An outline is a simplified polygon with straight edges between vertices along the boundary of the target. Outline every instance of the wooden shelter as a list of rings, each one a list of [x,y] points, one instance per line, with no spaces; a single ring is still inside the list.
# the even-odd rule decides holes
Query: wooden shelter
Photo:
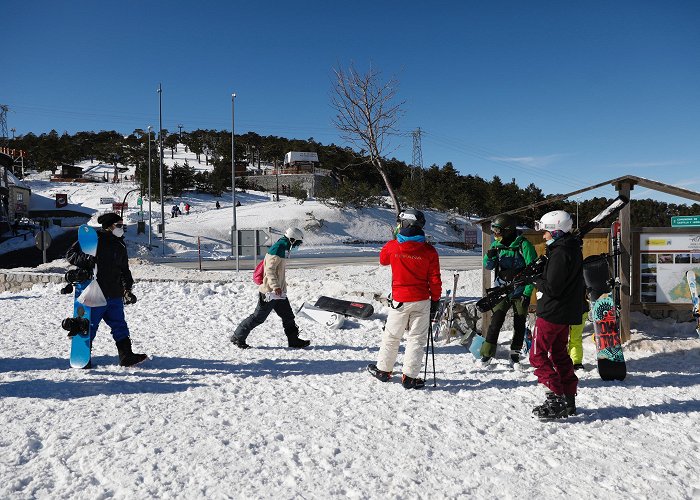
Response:
[[[532,204],[476,221],[482,228],[483,233],[482,242],[482,255],[490,247],[492,240],[490,222],[499,215],[514,214],[556,202],[592,190],[609,185],[614,186],[618,193],[630,198],[630,203],[623,208],[619,215],[621,226],[621,249],[622,253],[620,257],[621,305],[621,337],[623,342],[630,339],[631,281],[631,259],[633,247],[633,242],[631,222],[631,192],[637,185],[646,188],[694,201],[700,203],[700,193],[662,183],[657,181],[630,175],[626,175],[568,193],[560,195]],[[600,242],[594,244],[593,240],[602,232],[593,230],[584,240],[584,256],[610,251],[607,241],[604,249],[600,250]],[[482,287],[484,292],[492,286],[492,272],[484,269],[482,276]],[[491,318],[491,312],[483,314],[482,332],[486,332]],[[653,228],[634,228],[639,232]],[[534,238],[530,238],[533,244],[539,243]],[[538,249],[538,255],[543,250]]]

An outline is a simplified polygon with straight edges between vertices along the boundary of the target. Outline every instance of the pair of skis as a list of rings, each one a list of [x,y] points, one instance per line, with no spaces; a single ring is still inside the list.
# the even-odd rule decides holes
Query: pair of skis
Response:
[[[686,274],[686,279],[689,286],[692,304],[692,314],[696,321],[696,332],[700,337],[700,299],[698,295],[696,277],[694,270],[689,270]]]
[[[439,340],[440,336],[445,332],[445,336],[448,343],[450,342],[452,336],[456,334],[456,329],[454,325],[454,307],[456,292],[458,284],[459,274],[454,272],[453,277],[453,286],[452,290],[446,290],[445,297],[441,300],[439,309],[436,315],[432,320],[433,324],[432,328],[433,340]]]

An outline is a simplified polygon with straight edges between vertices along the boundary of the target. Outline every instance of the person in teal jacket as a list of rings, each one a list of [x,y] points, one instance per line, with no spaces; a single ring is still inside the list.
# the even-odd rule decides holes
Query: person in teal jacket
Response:
[[[525,267],[537,259],[537,255],[533,245],[517,232],[516,221],[512,216],[504,215],[495,218],[491,225],[494,236],[494,240],[483,261],[486,269],[495,271],[495,286],[507,283]],[[529,303],[534,286],[527,285],[516,288],[511,294],[492,309],[492,316],[490,324],[480,351],[482,364],[488,364],[495,355],[499,333],[509,309],[513,309],[513,335],[510,347],[510,360],[511,364],[519,363],[521,350],[523,345]]]

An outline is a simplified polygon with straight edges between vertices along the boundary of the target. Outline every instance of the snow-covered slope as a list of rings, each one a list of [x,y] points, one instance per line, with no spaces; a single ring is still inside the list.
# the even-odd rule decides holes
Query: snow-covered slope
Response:
[[[255,308],[256,291],[248,272],[199,275],[201,279],[224,279],[225,283],[189,282],[137,283],[138,302],[125,310],[136,350],[153,355],[141,368],[118,368],[115,346],[104,324],[93,346],[97,368],[86,371],[68,369],[68,340],[58,325],[72,307],[72,298],[58,294],[58,286],[50,285],[15,294],[0,294],[5,313],[0,318],[0,413],[4,428],[0,440],[0,498],[667,498],[699,498],[700,344],[691,325],[652,321],[642,315],[633,316],[633,340],[625,347],[629,373],[625,382],[602,382],[593,368],[594,348],[588,327],[584,335],[586,372],[582,372],[578,400],[581,416],[561,422],[542,423],[531,418],[531,408],[544,398],[530,369],[515,373],[505,362],[511,333],[502,332],[497,363],[484,371],[457,343],[436,345],[437,387],[432,389],[432,376],[425,391],[405,391],[396,380],[383,385],[363,371],[367,363],[375,362],[387,308],[375,302],[376,313],[370,320],[351,320],[343,330],[331,330],[299,317],[303,338],[312,339],[312,349],[286,349],[280,321],[275,315],[248,337],[254,348],[242,352],[226,339],[236,325]],[[287,272],[293,308],[322,294],[351,297],[354,290],[388,291],[390,270],[376,266],[338,266],[321,269],[292,269]],[[462,272],[460,296],[478,295],[480,271]],[[451,277],[451,270],[443,270],[444,283]]]

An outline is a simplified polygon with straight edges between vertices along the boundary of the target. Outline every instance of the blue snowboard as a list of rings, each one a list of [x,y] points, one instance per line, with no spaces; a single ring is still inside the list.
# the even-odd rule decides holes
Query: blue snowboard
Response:
[[[88,326],[87,330],[82,330],[71,336],[70,366],[73,368],[85,368],[91,366],[91,350],[90,329]],[[78,232],[78,241],[82,252],[94,256],[96,255],[98,238],[97,232],[92,228],[86,225],[81,225]],[[74,305],[73,318],[78,318],[86,321],[89,326],[91,319],[91,308],[84,305],[77,300],[85,288],[93,281],[90,279],[75,284]]]

